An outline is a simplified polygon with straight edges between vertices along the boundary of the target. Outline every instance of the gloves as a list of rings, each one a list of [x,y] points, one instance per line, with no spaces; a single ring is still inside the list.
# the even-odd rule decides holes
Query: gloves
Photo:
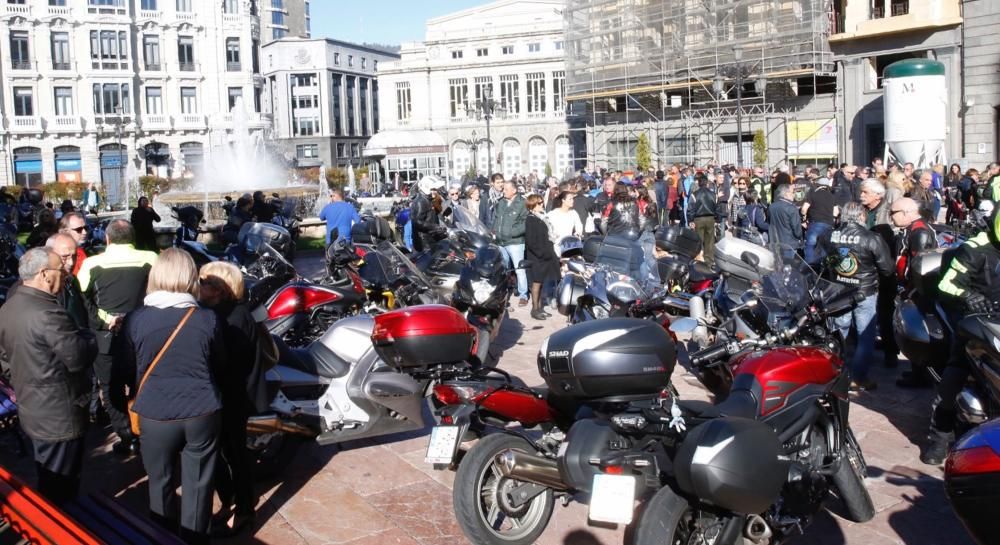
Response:
[[[971,292],[962,298],[967,310],[971,313],[987,313],[992,310],[992,306],[983,294],[975,292]]]

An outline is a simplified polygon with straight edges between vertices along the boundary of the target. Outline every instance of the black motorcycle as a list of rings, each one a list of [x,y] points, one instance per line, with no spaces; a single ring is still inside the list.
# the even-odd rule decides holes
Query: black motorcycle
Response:
[[[469,321],[480,333],[477,349],[477,357],[482,364],[493,365],[489,349],[499,333],[507,308],[508,302],[514,290],[512,282],[513,271],[508,267],[506,259],[498,246],[487,245],[477,251],[474,258],[467,261],[455,286],[451,301],[452,306],[464,313]]]
[[[383,241],[373,246],[360,244],[355,247],[355,260],[361,259],[357,270],[367,294],[368,302],[366,308],[373,312],[383,312],[397,308],[423,304],[442,304],[444,300],[421,270],[405,256],[390,241]],[[345,262],[351,257],[344,254],[338,261]]]

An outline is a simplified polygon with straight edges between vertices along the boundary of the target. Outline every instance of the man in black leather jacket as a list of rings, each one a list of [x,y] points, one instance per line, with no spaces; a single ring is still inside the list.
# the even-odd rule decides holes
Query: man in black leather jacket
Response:
[[[789,184],[783,184],[776,190],[776,199],[769,208],[769,242],[780,246],[784,258],[789,259],[802,245],[804,238],[804,232],[802,226],[802,219],[799,208],[792,202],[793,194],[793,186]]]
[[[418,252],[428,249],[435,238],[445,231],[439,223],[438,217],[429,198],[432,189],[441,189],[445,183],[441,180],[430,176],[426,176],[417,183],[417,190],[414,194],[410,207],[410,220],[412,224],[414,250]]]
[[[894,227],[903,229],[901,236],[897,239],[896,246],[900,251],[896,262],[897,282],[902,283],[906,283],[908,276],[908,269],[910,260],[922,252],[936,248],[937,244],[936,234],[921,216],[919,204],[910,198],[903,197],[895,200],[891,205],[889,215]],[[929,377],[924,373],[918,373],[914,371],[904,371],[897,381],[897,385],[903,387],[919,387],[930,385]],[[887,362],[894,361],[897,355],[888,353],[896,343],[883,343],[883,352],[885,352]],[[884,295],[895,297],[897,285],[895,282],[888,285],[893,293]]]
[[[716,192],[708,187],[708,179],[702,175],[698,180],[698,189],[692,194],[689,206],[689,212],[693,220],[694,227],[703,245],[703,260],[710,268],[714,268],[714,251],[717,209]]]
[[[988,229],[981,232],[961,245],[947,266],[938,287],[943,305],[953,326],[965,315],[990,312],[1000,298],[1000,212],[1000,208],[996,208],[991,216]],[[938,388],[937,402],[932,416],[929,436],[920,456],[922,462],[932,465],[939,465],[945,459],[949,444],[954,438],[956,411],[956,399],[966,382],[968,375],[968,361],[963,342],[955,336],[952,343],[952,352]]]
[[[837,282],[857,288],[864,297],[851,312],[835,318],[835,323],[845,340],[853,324],[856,330],[858,340],[851,366],[852,379],[851,390],[874,390],[878,385],[867,377],[877,331],[876,312],[878,289],[880,278],[894,274],[892,257],[885,241],[877,234],[864,227],[867,212],[861,204],[851,202],[844,206],[841,215],[842,225],[828,234],[821,242],[826,254],[839,260],[833,271],[834,278]]]

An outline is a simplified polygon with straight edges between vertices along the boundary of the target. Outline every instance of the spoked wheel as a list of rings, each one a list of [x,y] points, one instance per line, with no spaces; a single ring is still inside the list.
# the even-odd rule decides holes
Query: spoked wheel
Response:
[[[525,439],[503,433],[485,436],[467,453],[458,468],[453,493],[453,501],[457,519],[465,534],[471,542],[478,544],[503,545],[528,545],[535,542],[545,529],[553,511],[554,495],[552,489],[547,489],[522,505],[517,506],[511,501],[513,490],[524,483],[503,477],[494,461],[497,454],[508,449],[526,452],[536,451]]]
[[[713,513],[695,509],[682,497],[678,495],[668,486],[660,489],[646,505],[635,531],[634,543],[639,544],[681,545],[698,544],[710,545],[715,544],[721,535],[725,521]]]

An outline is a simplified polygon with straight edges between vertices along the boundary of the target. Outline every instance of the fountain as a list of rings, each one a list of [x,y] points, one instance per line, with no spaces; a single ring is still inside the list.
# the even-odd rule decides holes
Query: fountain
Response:
[[[192,205],[201,208],[210,224],[225,222],[226,216],[222,206],[224,198],[230,195],[234,200],[245,194],[260,190],[266,194],[277,193],[286,201],[296,201],[296,213],[300,216],[311,215],[315,203],[323,196],[317,194],[317,186],[310,184],[291,184],[287,168],[267,150],[262,133],[250,131],[247,124],[249,116],[242,98],[238,97],[231,111],[233,127],[230,141],[213,147],[193,185],[189,190],[172,190],[159,196],[154,205],[166,226],[177,225],[171,213],[171,207]],[[319,183],[320,194],[325,188],[325,183]]]

